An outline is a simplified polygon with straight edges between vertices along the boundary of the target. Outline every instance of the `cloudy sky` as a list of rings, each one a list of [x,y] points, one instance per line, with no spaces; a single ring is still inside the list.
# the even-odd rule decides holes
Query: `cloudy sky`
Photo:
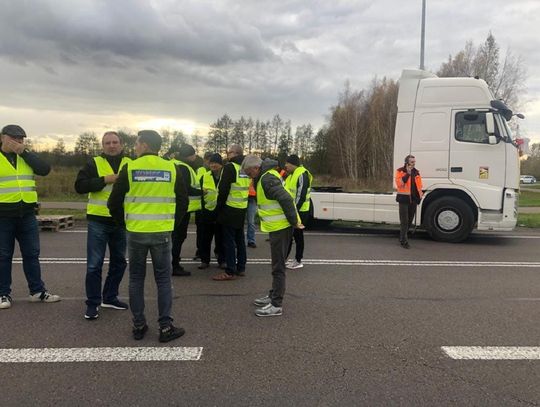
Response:
[[[308,122],[319,128],[324,122],[329,109],[347,79],[356,88],[366,87],[374,76],[398,79],[402,69],[418,67],[421,9],[421,0],[210,0],[0,0],[0,124],[17,123],[25,128],[35,143],[52,144],[61,137],[71,146],[77,135],[85,131],[94,131],[99,134],[108,129],[170,128],[205,134],[208,125],[226,112],[236,119],[242,115],[269,120],[276,112],[296,126]],[[528,118],[520,123],[524,135],[540,143],[540,1],[536,0],[452,0],[427,0],[426,68],[436,71],[446,58],[462,49],[468,39],[481,44],[491,29],[503,53],[509,48],[514,55],[522,55],[528,73],[526,103],[521,110]]]

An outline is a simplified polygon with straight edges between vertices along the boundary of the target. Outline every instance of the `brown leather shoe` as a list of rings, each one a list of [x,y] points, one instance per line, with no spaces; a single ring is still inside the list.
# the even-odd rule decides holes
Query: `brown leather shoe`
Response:
[[[237,276],[228,274],[225,272],[223,272],[213,276],[212,279],[215,281],[222,281],[235,280]]]

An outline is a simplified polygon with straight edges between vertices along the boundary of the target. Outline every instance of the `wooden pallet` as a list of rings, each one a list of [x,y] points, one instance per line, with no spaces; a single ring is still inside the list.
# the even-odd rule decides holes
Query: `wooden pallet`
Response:
[[[73,216],[71,215],[38,215],[37,217],[39,228],[42,230],[58,231],[62,229],[68,229],[73,227],[74,223]]]

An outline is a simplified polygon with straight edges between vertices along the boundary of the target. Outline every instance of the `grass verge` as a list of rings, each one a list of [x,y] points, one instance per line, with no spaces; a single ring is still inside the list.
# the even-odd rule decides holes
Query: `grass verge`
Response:
[[[86,211],[81,209],[82,210],[74,209],[40,209],[39,214],[40,215],[61,215],[72,216],[76,220],[82,220],[86,219]]]

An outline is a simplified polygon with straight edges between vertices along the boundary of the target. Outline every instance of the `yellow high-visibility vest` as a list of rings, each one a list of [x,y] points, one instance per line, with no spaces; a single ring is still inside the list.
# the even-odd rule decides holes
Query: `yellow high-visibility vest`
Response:
[[[309,184],[307,188],[306,198],[304,202],[299,210],[301,212],[307,212],[310,208],[310,204],[311,188],[313,177],[311,173],[303,166],[298,166],[293,173],[288,176],[285,181],[285,185],[287,189],[291,194],[296,203],[297,192],[298,194],[297,188],[298,180],[302,175],[303,173],[307,173],[309,180]]]
[[[281,206],[277,200],[268,199],[265,194],[262,185],[262,181],[264,177],[270,177],[274,176],[280,180],[283,185],[283,181],[277,170],[271,169],[263,174],[260,178],[257,187],[256,196],[258,208],[258,214],[261,221],[261,231],[266,232],[273,232],[281,230],[291,226]]]
[[[236,177],[235,182],[231,183],[231,187],[226,201],[226,205],[235,208],[243,209],[247,208],[248,204],[248,200],[249,186],[251,181],[249,177],[245,174],[240,172],[240,165],[236,163],[232,162],[232,166],[233,165],[236,172]]]
[[[200,184],[197,176],[193,168],[188,164],[180,160],[172,160],[175,164],[183,166],[187,168],[189,172],[190,176],[190,186],[195,189],[200,190]],[[201,201],[201,195],[188,195],[189,201],[188,208],[188,212],[193,212],[201,210],[202,206]]]
[[[124,206],[126,229],[131,232],[142,232],[146,233],[169,232],[174,229],[176,202],[175,188],[176,176],[176,168],[173,162],[165,160],[155,155],[146,155],[127,163],[127,170],[130,188],[124,199]]]
[[[100,191],[92,192],[88,193],[87,214],[107,217],[111,216],[107,207],[107,202],[111,192],[113,184],[106,184],[104,188]],[[93,159],[97,169],[98,177],[103,177],[109,175],[116,174],[105,157],[98,156]],[[127,157],[123,157],[119,166],[118,173],[125,164],[131,161],[131,159]]]
[[[26,203],[37,203],[37,196],[35,178],[32,168],[26,163],[24,159],[17,155],[16,160],[17,165],[15,169],[4,154],[0,153],[0,203],[16,203],[22,201]]]
[[[218,191],[217,184],[216,184],[211,170],[208,170],[203,176],[203,189],[207,190],[207,193],[203,197],[203,205],[206,210],[211,211],[215,210],[217,203]]]

